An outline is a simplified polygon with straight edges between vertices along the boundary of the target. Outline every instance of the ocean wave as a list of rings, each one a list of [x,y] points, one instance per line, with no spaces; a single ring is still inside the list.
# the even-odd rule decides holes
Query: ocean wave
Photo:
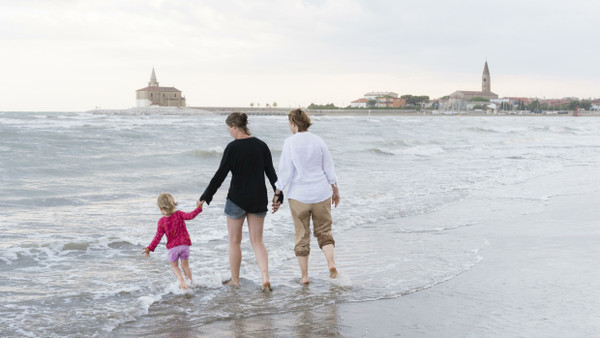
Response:
[[[556,134],[566,134],[577,135],[581,134],[583,135],[588,134],[592,131],[586,126],[565,126],[548,125],[544,126],[530,126],[529,129],[533,131],[540,132]],[[597,132],[597,130],[593,130],[593,132]]]
[[[502,143],[509,144],[520,144],[531,143],[548,142],[553,140],[553,138],[547,137],[524,137],[520,138],[514,138],[502,141],[504,142]]]
[[[189,152],[190,155],[194,157],[204,158],[211,157],[218,157],[222,156],[224,152],[224,148],[219,146],[215,146],[208,149],[204,149],[196,150]]]
[[[480,249],[475,249],[471,251],[475,254],[475,260],[471,263],[467,263],[463,264],[462,268],[458,270],[445,275],[431,283],[419,286],[413,289],[401,292],[400,295],[405,295],[417,292],[423,291],[449,281],[470,270],[483,261],[484,258],[479,254]],[[489,243],[485,243],[488,245],[489,247]]]
[[[491,133],[510,134],[514,134],[521,133],[526,131],[525,128],[520,128],[516,129],[513,127],[508,126],[504,127],[497,126],[493,127],[487,126],[477,126],[475,127],[469,127],[468,130],[473,132],[480,133]]]
[[[62,248],[63,251],[85,251],[90,247],[90,243],[88,242],[71,242],[64,244]]]
[[[436,155],[441,154],[447,152],[441,146],[435,145],[420,145],[406,148],[398,148],[380,147],[372,149],[372,153],[373,152],[377,154],[388,155],[409,155],[427,157]]]

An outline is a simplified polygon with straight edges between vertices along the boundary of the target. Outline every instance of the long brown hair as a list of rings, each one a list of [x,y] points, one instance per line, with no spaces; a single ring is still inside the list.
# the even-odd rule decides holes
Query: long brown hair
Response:
[[[225,122],[228,126],[232,127],[236,127],[242,130],[245,134],[250,135],[251,135],[251,133],[247,126],[248,124],[248,118],[247,114],[240,112],[234,112],[230,114],[229,114]]]

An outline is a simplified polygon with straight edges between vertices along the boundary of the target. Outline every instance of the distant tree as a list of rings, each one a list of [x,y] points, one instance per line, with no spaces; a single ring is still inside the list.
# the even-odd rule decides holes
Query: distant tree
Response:
[[[577,106],[581,106],[581,102],[580,104],[579,100],[573,100],[569,102],[568,107],[569,109],[574,110]]]
[[[511,103],[509,102],[501,102],[500,109],[501,110],[511,110],[513,107]]]
[[[580,104],[580,108],[586,110],[590,110],[592,106],[592,102],[588,100],[582,100]]]
[[[279,106],[278,105],[277,102],[273,102],[272,106],[275,107]]]
[[[427,103],[429,100],[429,96],[416,96],[408,94],[400,96],[402,99],[406,99],[406,104],[407,106],[420,107],[423,103]]]
[[[331,103],[324,105],[320,105],[312,103],[308,106],[308,109],[339,109],[332,103]]]
[[[252,101],[250,104],[250,107],[253,107],[254,105],[254,104]]]
[[[528,108],[531,112],[535,112],[537,113],[541,111],[540,103],[538,99],[536,99],[530,103]]]
[[[266,102],[265,107],[269,108],[267,107],[270,107],[270,105],[271,104],[267,103]]]
[[[478,97],[480,96],[476,97],[472,97],[474,98],[470,99],[470,102],[490,102],[490,100],[486,98],[482,97]]]
[[[369,99],[367,103],[367,107],[372,108],[376,107],[377,101],[378,100],[373,99]]]

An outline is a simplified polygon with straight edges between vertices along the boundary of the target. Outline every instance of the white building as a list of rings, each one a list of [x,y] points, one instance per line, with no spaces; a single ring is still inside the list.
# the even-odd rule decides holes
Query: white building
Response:
[[[366,98],[362,98],[351,102],[350,106],[353,108],[367,108],[367,105],[368,101]]]

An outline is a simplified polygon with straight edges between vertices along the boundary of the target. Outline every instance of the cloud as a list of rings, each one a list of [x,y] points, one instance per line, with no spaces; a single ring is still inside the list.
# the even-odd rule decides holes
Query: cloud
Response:
[[[160,85],[173,85],[184,91],[191,105],[249,104],[248,100],[287,100],[306,104],[319,100],[340,104],[373,89],[441,97],[457,89],[478,89],[485,59],[489,61],[495,93],[515,92],[524,80],[530,82],[522,90],[540,96],[570,91],[568,95],[588,96],[600,91],[595,83],[600,73],[594,60],[599,51],[594,41],[600,24],[595,17],[600,5],[589,1],[474,1],[443,2],[430,0],[411,2],[372,0],[319,0],[195,1],[173,0],[87,1],[71,0],[53,1],[7,1],[0,3],[0,41],[7,52],[0,55],[0,69],[5,79],[0,89],[11,94],[0,105],[0,109],[87,109],[96,105],[118,108],[133,106],[135,91],[147,83],[152,67],[156,67]]]

